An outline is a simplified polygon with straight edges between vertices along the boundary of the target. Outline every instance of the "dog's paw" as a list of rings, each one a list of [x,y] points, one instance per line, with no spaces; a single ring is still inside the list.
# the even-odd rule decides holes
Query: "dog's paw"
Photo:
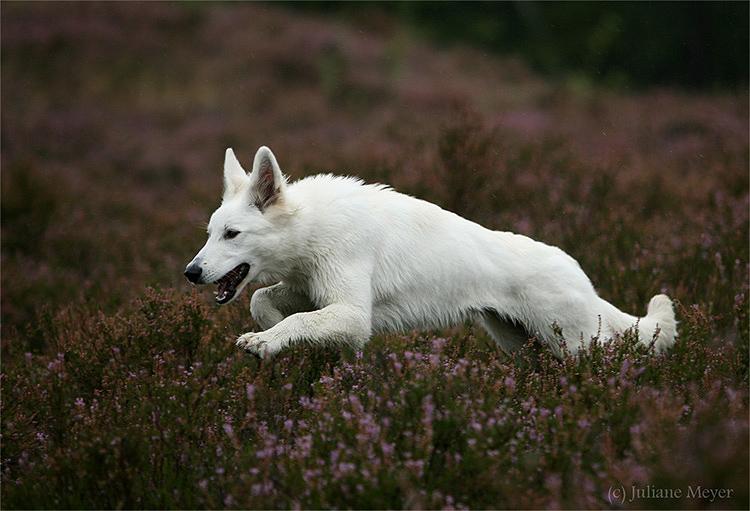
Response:
[[[236,346],[242,349],[246,352],[255,356],[261,359],[265,359],[269,358],[275,354],[275,350],[271,349],[271,343],[263,338],[262,332],[249,332],[239,337],[236,342]]]

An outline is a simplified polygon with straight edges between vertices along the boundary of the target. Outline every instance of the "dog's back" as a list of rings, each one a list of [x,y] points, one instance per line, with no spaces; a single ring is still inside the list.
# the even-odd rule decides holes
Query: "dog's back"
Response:
[[[538,336],[544,340],[556,339],[560,330],[571,338],[567,347],[574,352],[593,336],[613,334],[627,324],[632,327],[638,320],[598,297],[588,278],[575,260],[560,249],[517,234],[490,230],[430,203],[395,191],[384,185],[367,185],[358,179],[319,175],[301,180],[290,187],[290,195],[306,212],[305,231],[311,234],[308,248],[321,278],[309,280],[311,295],[316,295],[315,286],[343,265],[356,264],[371,290],[373,330],[381,332],[440,327],[457,324],[467,319],[477,319],[522,328],[526,336]],[[666,317],[660,322],[664,338],[658,345],[669,345],[675,336],[672,324]],[[656,327],[647,316],[641,320],[645,341]]]

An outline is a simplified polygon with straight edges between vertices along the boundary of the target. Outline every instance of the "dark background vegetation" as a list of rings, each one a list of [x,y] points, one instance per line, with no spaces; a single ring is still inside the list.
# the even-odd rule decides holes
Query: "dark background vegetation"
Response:
[[[468,43],[499,54],[513,54],[522,58],[537,70],[547,75],[623,88],[645,88],[657,85],[670,85],[682,88],[747,88],[750,41],[748,27],[749,7],[747,2],[394,2],[294,2],[296,8],[314,12],[321,12],[377,29],[392,30],[394,18],[421,35],[442,46],[458,43]]]
[[[290,508],[466,508],[617,507],[610,489],[635,485],[682,489],[682,498],[625,501],[629,508],[748,508],[748,182],[747,3],[405,4],[3,3],[1,17],[2,267],[2,503],[5,508]],[[263,365],[234,348],[235,336],[256,327],[248,312],[249,292],[230,307],[217,308],[208,289],[190,289],[180,272],[205,239],[204,224],[220,199],[223,150],[231,145],[246,166],[261,143],[271,146],[291,179],[327,171],[385,182],[496,229],[512,230],[561,247],[579,260],[602,296],[628,312],[642,314],[649,297],[663,291],[676,299],[681,338],[671,351],[658,356],[634,345],[630,335],[560,363],[530,349],[510,361],[474,326],[376,337],[361,354],[298,347]],[[685,496],[694,487],[732,490],[729,498],[713,501]]]

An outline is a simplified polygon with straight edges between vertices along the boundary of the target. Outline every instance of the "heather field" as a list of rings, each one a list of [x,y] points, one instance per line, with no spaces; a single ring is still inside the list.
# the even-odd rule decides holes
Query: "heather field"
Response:
[[[439,47],[383,17],[359,24],[277,5],[239,4],[2,3],[2,440],[2,508],[21,508],[535,508],[690,508],[745,509],[749,506],[748,429],[748,88],[688,92],[676,88],[611,89],[583,81],[550,78],[531,70],[522,60],[458,44]],[[298,346],[263,364],[234,347],[236,335],[257,328],[249,314],[249,293],[219,309],[209,289],[190,288],[181,272],[205,240],[205,222],[220,200],[223,153],[231,145],[246,165],[261,144],[270,145],[291,180],[321,171],[355,175],[424,198],[497,230],[512,230],[561,247],[578,260],[602,296],[626,311],[643,315],[650,296],[665,291],[676,300],[681,337],[673,348],[660,356],[636,345],[630,336],[593,346],[579,357],[558,361],[532,343],[513,359],[504,356],[481,329],[470,324],[447,330],[375,337],[361,353]]]

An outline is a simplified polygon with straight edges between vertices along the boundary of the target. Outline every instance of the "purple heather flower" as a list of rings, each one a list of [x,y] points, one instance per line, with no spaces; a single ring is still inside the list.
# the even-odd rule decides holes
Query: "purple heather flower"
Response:
[[[419,477],[422,477],[424,468],[424,460],[418,459],[416,460],[405,460],[404,464],[407,468],[415,471]]]
[[[353,472],[356,468],[356,465],[352,463],[346,462],[340,462],[337,467],[337,472],[338,470],[339,475],[343,476]]]
[[[630,363],[629,359],[625,359],[622,363],[620,370],[620,379],[624,379],[630,367]]]
[[[394,444],[392,444],[384,441],[380,444],[382,452],[385,456],[389,456],[394,453]]]

